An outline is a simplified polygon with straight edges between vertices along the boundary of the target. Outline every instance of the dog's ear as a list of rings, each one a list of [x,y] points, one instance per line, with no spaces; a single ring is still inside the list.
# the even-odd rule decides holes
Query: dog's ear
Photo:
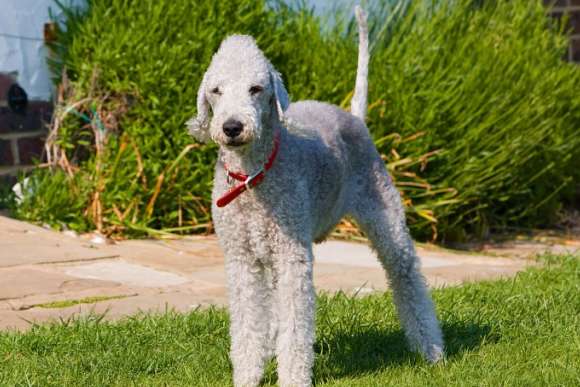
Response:
[[[209,103],[206,97],[207,77],[207,71],[203,77],[197,93],[197,116],[189,120],[186,125],[187,125],[189,132],[194,138],[203,143],[208,142],[210,138],[209,131],[209,109],[210,111]]]
[[[277,109],[278,116],[281,122],[284,122],[284,111],[288,108],[289,104],[289,96],[287,91],[285,87],[280,73],[271,66],[270,67],[270,79],[274,93],[276,109]]]

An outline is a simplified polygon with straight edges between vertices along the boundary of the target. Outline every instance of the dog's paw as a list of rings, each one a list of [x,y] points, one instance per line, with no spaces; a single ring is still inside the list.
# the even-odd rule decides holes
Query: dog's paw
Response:
[[[425,356],[426,360],[433,364],[437,363],[444,359],[444,351],[442,346],[434,344],[431,344],[425,353]]]

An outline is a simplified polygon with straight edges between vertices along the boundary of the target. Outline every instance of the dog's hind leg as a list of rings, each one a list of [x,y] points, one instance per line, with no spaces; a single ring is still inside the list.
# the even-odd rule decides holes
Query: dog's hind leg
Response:
[[[403,327],[410,343],[414,350],[419,350],[429,362],[436,362],[443,357],[443,342],[442,335],[430,296],[426,287],[425,280],[419,270],[419,262],[406,225],[405,216],[399,193],[384,169],[382,163],[378,159],[368,176],[370,184],[361,190],[351,211],[352,215],[371,241],[381,263],[386,271],[393,294],[393,298]]]

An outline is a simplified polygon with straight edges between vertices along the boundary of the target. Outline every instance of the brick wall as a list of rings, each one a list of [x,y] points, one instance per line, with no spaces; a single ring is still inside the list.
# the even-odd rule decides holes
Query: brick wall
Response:
[[[571,43],[568,52],[567,59],[572,62],[579,63],[580,65],[580,0],[544,0],[544,3],[549,6],[549,11],[551,15],[557,18],[561,18],[565,14],[567,14],[569,19],[569,27],[571,30]]]
[[[16,112],[11,109],[8,102],[8,89],[17,82],[11,74],[0,73],[0,177],[13,176],[20,170],[32,165],[35,160],[40,160],[42,156],[44,140],[47,132],[46,123],[50,121],[52,110],[52,103],[43,101],[29,101],[24,111]]]

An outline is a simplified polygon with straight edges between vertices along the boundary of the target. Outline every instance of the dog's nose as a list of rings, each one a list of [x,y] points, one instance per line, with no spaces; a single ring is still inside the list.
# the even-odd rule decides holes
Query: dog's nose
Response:
[[[234,119],[228,119],[223,125],[223,130],[226,135],[227,136],[233,138],[237,136],[241,133],[243,129],[243,125],[241,122]]]

